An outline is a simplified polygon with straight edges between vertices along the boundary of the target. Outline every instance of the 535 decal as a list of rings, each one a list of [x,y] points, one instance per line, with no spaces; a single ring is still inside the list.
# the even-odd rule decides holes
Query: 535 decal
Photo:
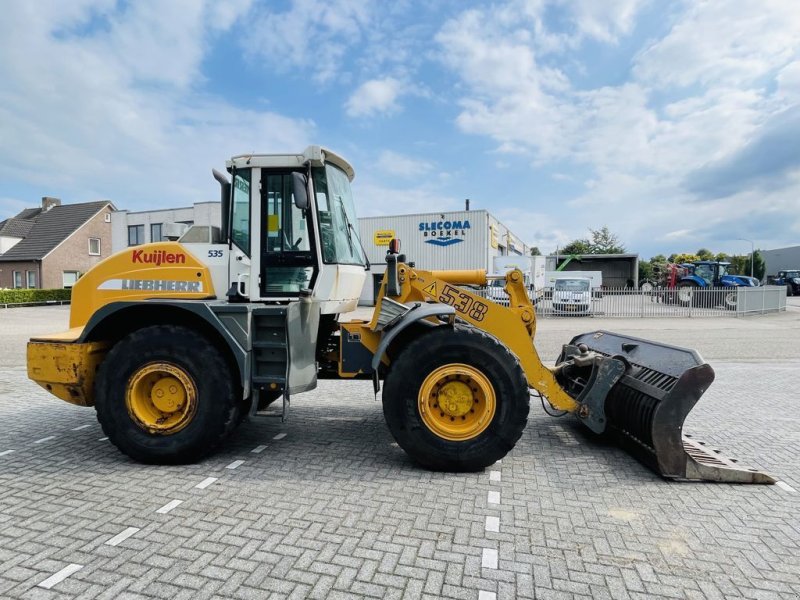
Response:
[[[215,250],[211,249],[213,250],[208,250],[208,254],[207,257],[210,258],[219,258],[224,256],[224,254],[223,250]]]
[[[449,285],[445,285],[443,288],[438,300],[443,303],[454,307],[456,311],[465,315],[472,320],[479,322],[483,320],[489,308],[487,304],[476,299],[469,294]]]

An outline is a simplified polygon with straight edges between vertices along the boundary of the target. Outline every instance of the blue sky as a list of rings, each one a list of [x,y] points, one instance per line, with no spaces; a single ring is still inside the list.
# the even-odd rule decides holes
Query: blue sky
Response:
[[[210,171],[231,155],[247,152],[298,152],[311,142],[327,146],[346,156],[355,167],[359,215],[363,216],[460,209],[469,197],[474,208],[489,208],[526,241],[547,251],[607,224],[631,250],[646,256],[707,248],[732,253],[749,252],[747,238],[763,249],[800,243],[800,14],[794,0],[649,1],[645,0],[510,0],[506,2],[303,0],[237,2],[201,1],[46,0],[6,4],[0,35],[0,220],[50,194],[70,203],[105,198],[128,210],[178,206],[218,197]]]

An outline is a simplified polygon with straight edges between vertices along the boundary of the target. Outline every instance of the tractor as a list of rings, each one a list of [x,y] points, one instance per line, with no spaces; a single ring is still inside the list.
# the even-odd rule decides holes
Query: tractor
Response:
[[[706,260],[702,260],[691,263],[666,264],[655,273],[658,281],[642,283],[641,289],[648,293],[656,293],[667,303],[676,303],[686,307],[695,306],[703,306],[707,307],[722,306],[729,310],[735,310],[737,305],[737,287],[755,287],[760,284],[756,278],[728,273],[728,267],[732,263]]]
[[[553,410],[572,414],[595,433],[617,440],[664,478],[766,484],[774,481],[769,475],[737,466],[682,435],[683,420],[714,379],[714,371],[696,352],[604,331],[583,334],[566,343],[554,366],[544,365],[533,344],[537,318],[518,268],[492,277],[484,270],[423,270],[401,254],[399,240],[392,240],[386,258],[387,267],[371,319],[348,319],[342,315],[355,310],[369,266],[359,238],[351,183],[356,173],[344,158],[317,145],[297,154],[247,154],[227,160],[227,174],[213,171],[221,190],[221,227],[193,226],[178,240],[129,247],[100,262],[73,286],[69,331],[30,339],[27,360],[29,377],[57,397],[72,404],[94,408],[108,439],[127,456],[145,463],[173,464],[195,462],[217,448],[248,415],[255,417],[280,400],[280,415],[286,419],[293,398],[316,387],[318,379],[368,379],[381,396],[386,425],[400,447],[421,467],[443,471],[476,471],[497,462],[515,446],[526,426],[532,394]],[[475,294],[470,286],[485,286],[494,278],[502,281],[509,300],[506,307]]]

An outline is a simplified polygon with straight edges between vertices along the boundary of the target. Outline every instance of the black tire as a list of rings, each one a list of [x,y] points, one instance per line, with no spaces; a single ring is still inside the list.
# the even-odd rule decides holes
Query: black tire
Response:
[[[679,285],[675,294],[677,303],[685,307],[697,305],[699,294],[696,293],[700,286],[693,282],[684,282]]]
[[[459,326],[455,330],[442,325],[415,339],[392,362],[386,377],[382,397],[384,415],[389,429],[398,444],[418,463],[433,470],[460,472],[476,471],[492,464],[507,454],[519,439],[526,425],[529,409],[530,393],[525,376],[516,358],[493,337],[477,329]],[[425,378],[437,368],[454,363],[464,364],[477,370],[488,379],[495,393],[496,409],[489,425],[472,439],[457,441],[448,440],[434,433],[424,422],[419,412],[418,399]]]
[[[791,297],[794,296],[794,290],[792,285],[787,285],[787,297]]]
[[[737,306],[738,298],[738,294],[735,287],[727,290],[723,290],[722,295],[723,295],[722,302],[723,306],[728,310],[736,310]]]
[[[95,383],[95,394],[97,417],[105,434],[123,453],[140,462],[160,464],[179,464],[195,462],[217,447],[239,422],[243,406],[240,388],[226,360],[211,340],[185,326],[157,325],[137,330],[116,343],[100,366]],[[133,375],[148,364],[166,362],[179,368],[192,380],[197,391],[197,403],[188,423],[180,430],[170,434],[151,433],[139,424],[129,412],[126,402],[126,394]]]

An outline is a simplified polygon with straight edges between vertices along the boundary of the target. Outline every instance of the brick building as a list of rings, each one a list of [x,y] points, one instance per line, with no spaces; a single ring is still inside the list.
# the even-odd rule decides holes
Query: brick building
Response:
[[[0,223],[0,236],[3,251],[0,255],[0,288],[42,288],[47,289],[71,287],[83,273],[111,254],[111,214],[115,209],[110,201],[102,201],[62,205],[59,199],[44,197],[41,208],[26,209],[15,216]]]

